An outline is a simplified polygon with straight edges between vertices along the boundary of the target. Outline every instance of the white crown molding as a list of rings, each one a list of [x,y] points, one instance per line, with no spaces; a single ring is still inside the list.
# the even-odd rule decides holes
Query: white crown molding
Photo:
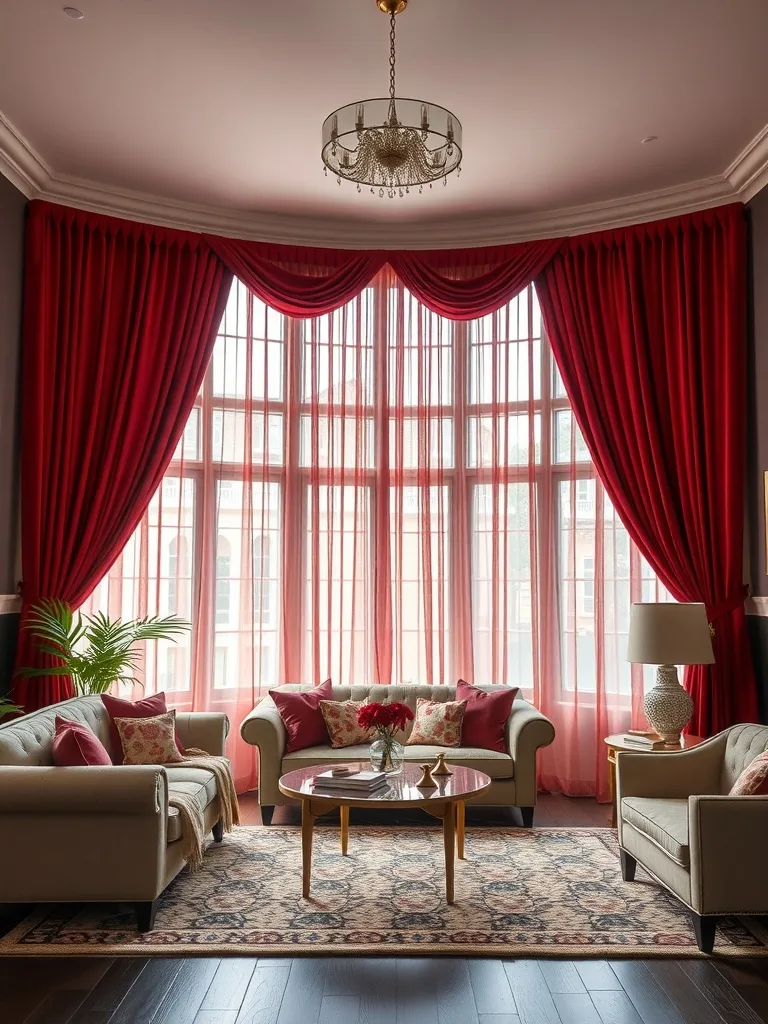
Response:
[[[82,209],[175,228],[269,242],[352,248],[434,248],[488,245],[584,233],[688,213],[737,201],[746,202],[768,183],[768,124],[745,148],[723,174],[672,187],[592,204],[529,215],[487,215],[417,223],[356,221],[228,210],[183,202],[128,190],[116,189],[87,180],[57,174],[5,117],[0,113],[0,169],[29,199],[41,198]]]
[[[0,615],[11,614],[18,614],[21,610],[22,602],[20,597],[16,595],[12,595],[0,594]]]

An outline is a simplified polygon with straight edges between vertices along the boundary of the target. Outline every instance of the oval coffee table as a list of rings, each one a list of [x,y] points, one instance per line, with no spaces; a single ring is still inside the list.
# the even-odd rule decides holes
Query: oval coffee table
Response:
[[[423,773],[418,765],[405,763],[401,774],[390,776],[387,785],[373,793],[363,794],[352,791],[331,792],[315,788],[314,779],[320,773],[331,769],[335,765],[318,765],[290,772],[280,778],[279,786],[281,793],[302,802],[302,850],[303,896],[308,898],[310,890],[313,827],[315,819],[339,808],[341,819],[341,853],[348,855],[349,808],[420,808],[443,822],[446,881],[446,902],[451,905],[454,901],[454,846],[458,845],[458,857],[464,859],[465,800],[486,791],[491,785],[490,777],[477,770],[450,765],[451,775],[434,778],[438,788],[422,790],[415,785]],[[360,764],[357,769],[368,769],[370,765]]]

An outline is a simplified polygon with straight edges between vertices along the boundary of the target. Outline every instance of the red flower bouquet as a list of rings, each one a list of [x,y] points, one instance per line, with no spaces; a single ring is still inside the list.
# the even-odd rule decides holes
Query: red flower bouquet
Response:
[[[362,729],[375,731],[376,738],[371,745],[370,757],[373,769],[395,773],[401,771],[404,755],[403,747],[394,737],[396,732],[405,728],[408,722],[414,720],[414,713],[407,704],[400,702],[371,702],[362,705],[357,714],[358,722]]]

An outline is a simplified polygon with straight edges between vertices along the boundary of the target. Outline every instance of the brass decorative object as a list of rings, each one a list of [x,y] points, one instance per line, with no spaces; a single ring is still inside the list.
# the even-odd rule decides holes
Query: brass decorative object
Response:
[[[436,755],[436,760],[431,772],[432,776],[436,777],[443,776],[452,776],[452,772],[445,763],[445,753],[441,752]]]
[[[432,777],[431,771],[433,766],[429,764],[422,764],[420,766],[422,770],[422,775],[420,779],[416,784],[417,788],[424,789],[434,789],[439,787]]]
[[[362,100],[337,109],[326,118],[322,128],[322,158],[326,173],[331,170],[340,185],[343,179],[356,183],[358,193],[365,186],[380,197],[405,196],[413,186],[420,191],[441,180],[447,185],[447,176],[455,171],[459,174],[462,157],[462,129],[460,121],[447,108],[422,100],[398,97],[395,93],[395,17],[407,8],[407,0],[376,0],[378,8],[390,18],[389,96]]]

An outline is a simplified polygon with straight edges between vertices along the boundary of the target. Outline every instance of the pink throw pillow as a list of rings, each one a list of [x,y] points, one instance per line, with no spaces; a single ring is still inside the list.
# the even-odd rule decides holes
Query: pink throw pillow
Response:
[[[176,744],[175,737],[175,709],[164,714],[149,718],[118,718],[114,720],[120,736],[123,755],[122,763],[126,765],[160,765],[179,762],[184,759]]]
[[[487,692],[462,680],[457,682],[456,700],[466,700],[467,704],[462,727],[462,746],[494,750],[502,753],[506,752],[506,723],[510,715],[513,703],[520,689],[516,687],[503,691]]]
[[[466,701],[431,702],[417,697],[416,713],[412,731],[405,745],[433,745],[449,747],[457,747],[461,746],[462,723],[467,705]]]
[[[320,707],[320,700],[332,700],[332,683],[330,678],[309,692],[288,692],[278,689],[268,691],[275,703],[287,732],[287,744],[285,753],[289,753],[314,746],[328,744],[329,734]]]
[[[368,701],[347,701],[343,702],[320,700],[320,707],[331,742],[332,747],[339,748],[368,743],[372,740],[372,730],[363,728],[358,721],[357,715],[359,710]]]
[[[756,756],[743,770],[731,788],[729,796],[768,795],[768,751]]]
[[[82,723],[72,721],[56,716],[55,721],[55,733],[52,743],[52,753],[53,761],[56,766],[101,766],[113,764],[108,751],[89,727]]]
[[[115,718],[146,718],[158,716],[167,712],[165,692],[161,692],[135,702],[115,697],[109,694],[102,694],[101,698],[110,718],[110,754],[112,758],[112,764],[123,765],[123,755],[120,735],[115,723]],[[179,749],[183,749],[177,734],[176,739]]]

